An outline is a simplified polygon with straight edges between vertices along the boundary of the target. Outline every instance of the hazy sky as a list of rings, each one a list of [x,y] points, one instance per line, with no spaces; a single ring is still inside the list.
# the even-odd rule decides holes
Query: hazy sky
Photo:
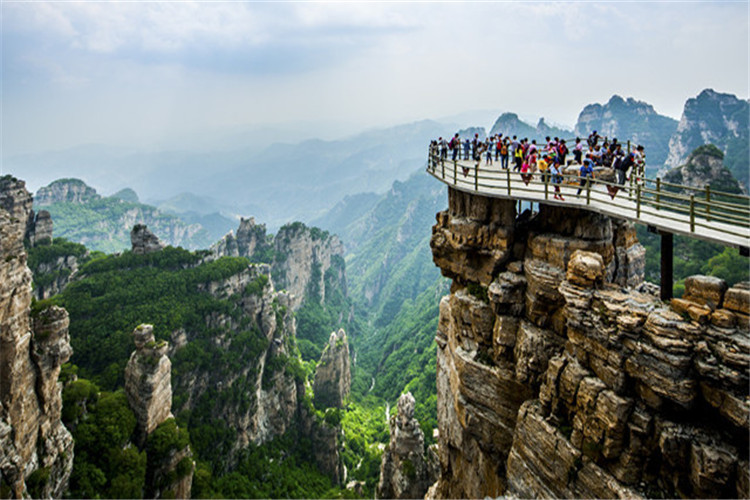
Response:
[[[143,146],[171,136],[207,128],[297,120],[325,120],[351,122],[363,128],[438,117],[474,109],[509,110],[572,126],[584,105],[608,100],[614,93],[652,103],[659,112],[679,119],[685,101],[707,87],[748,98],[748,2],[570,2],[412,3],[74,2],[15,2],[2,0],[2,156],[92,143]]]

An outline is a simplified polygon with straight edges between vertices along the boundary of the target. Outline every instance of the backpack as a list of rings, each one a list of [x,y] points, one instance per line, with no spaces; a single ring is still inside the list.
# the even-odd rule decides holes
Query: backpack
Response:
[[[453,138],[452,138],[448,145],[450,150],[452,150],[454,149],[456,145],[456,141],[455,137]]]
[[[500,149],[500,154],[503,155],[507,155],[508,153],[507,145],[503,143]]]

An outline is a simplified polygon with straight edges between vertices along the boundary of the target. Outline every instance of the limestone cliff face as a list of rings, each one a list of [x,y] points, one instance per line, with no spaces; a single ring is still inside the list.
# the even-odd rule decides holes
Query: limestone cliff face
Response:
[[[270,275],[270,265],[249,265],[245,270],[226,279],[206,283],[201,287],[204,291],[222,299],[237,298],[238,310],[233,314],[215,312],[206,318],[208,328],[217,333],[209,339],[216,345],[235,354],[239,362],[231,367],[218,364],[209,369],[199,367],[176,376],[175,383],[186,396],[183,405],[174,411],[189,409],[208,391],[230,391],[243,397],[216,398],[211,414],[219,416],[238,433],[227,461],[231,464],[234,456],[251,443],[259,444],[285,432],[294,423],[304,386],[284,369],[295,330],[295,324],[290,305],[290,298],[287,293],[275,291]],[[191,332],[177,331],[172,334],[173,349],[175,353],[187,343],[195,341]],[[260,338],[248,343],[246,331],[257,329]]]
[[[26,232],[26,238],[31,246],[35,246],[43,243],[51,242],[53,234],[53,222],[50,213],[45,210],[40,210],[36,215],[33,210],[29,214]]]
[[[317,367],[314,382],[314,400],[316,408],[323,409],[331,407],[342,408],[345,400],[350,391],[351,383],[350,355],[348,342],[345,331],[341,329],[337,332],[332,332],[328,343],[324,349]]]
[[[448,498],[496,496],[504,494],[526,497],[748,496],[748,370],[750,350],[747,340],[749,291],[746,284],[731,289],[700,277],[686,287],[686,297],[669,307],[650,294],[638,292],[642,279],[644,254],[629,226],[577,210],[543,207],[532,220],[514,219],[513,204],[449,190],[449,211],[438,214],[432,242],[436,264],[453,280],[452,293],[441,301],[437,337],[437,372],[440,476],[430,495]]]
[[[61,387],[57,380],[61,365],[69,359],[72,353],[68,332],[68,316],[66,310],[55,307],[40,312],[33,319],[30,313],[31,294],[31,273],[26,264],[27,257],[23,242],[31,210],[32,200],[22,181],[7,176],[0,178],[0,374],[0,489],[5,496],[61,497],[67,487],[73,461],[73,439],[61,421]]]
[[[133,335],[136,349],[132,354],[125,371],[125,389],[129,405],[137,420],[135,439],[139,447],[143,448],[149,437],[161,424],[172,418],[171,362],[166,354],[168,350],[168,342],[155,342],[152,325],[141,324],[134,330]],[[193,469],[191,448],[186,446],[161,452],[167,456],[154,457],[149,455],[149,466],[146,488],[147,496],[151,498],[190,498]],[[186,464],[185,470],[181,470],[181,461]]]
[[[171,410],[172,402],[171,371],[171,361],[167,355],[168,349],[168,343],[164,341],[157,343],[154,337],[152,325],[141,324],[135,329],[133,334],[136,350],[132,353],[125,370],[125,389],[130,407],[133,411],[137,420],[136,435],[139,446],[143,445],[147,436],[161,423],[172,416]]]
[[[390,442],[382,458],[379,483],[376,494],[377,498],[392,498],[396,499],[417,498],[423,498],[438,476],[438,461],[433,448],[425,450],[424,445],[424,436],[417,420],[414,416],[415,400],[409,391],[400,397],[398,403],[398,415],[392,415],[389,422],[390,430]]]
[[[278,287],[285,289],[292,294],[292,309],[298,309],[306,298],[310,301],[314,296],[323,304],[329,282],[342,290],[346,290],[343,255],[344,251],[343,246],[337,236],[332,236],[315,228],[309,228],[298,222],[281,228],[274,239],[275,256],[273,266],[274,276]]]
[[[290,294],[292,309],[297,310],[305,300],[318,300],[321,304],[325,301],[327,288],[331,286],[346,292],[346,284],[343,255],[343,246],[338,237],[313,227],[308,227],[298,222],[283,226],[274,237],[272,241],[268,241],[265,224],[258,224],[252,218],[242,219],[236,235],[230,232],[211,248],[210,260],[225,256],[235,256],[246,257],[255,262],[269,262],[272,267],[272,274],[276,288],[287,290]]]
[[[249,219],[241,218],[236,236],[232,231],[226,235],[211,248],[213,256],[217,258],[223,256],[246,257],[251,258],[259,251],[263,250],[267,247],[266,238],[266,227],[262,224],[256,224],[254,217],[247,218]]]

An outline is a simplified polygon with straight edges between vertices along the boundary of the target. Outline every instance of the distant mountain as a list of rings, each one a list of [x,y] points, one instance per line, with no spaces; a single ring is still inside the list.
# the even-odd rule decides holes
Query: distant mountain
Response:
[[[4,167],[11,172],[23,172],[30,185],[38,187],[60,177],[78,177],[103,192],[113,192],[127,186],[138,192],[142,199],[169,199],[182,193],[192,193],[204,198],[213,198],[232,208],[230,213],[256,217],[265,221],[272,230],[294,220],[307,222],[323,215],[345,196],[368,191],[382,193],[388,190],[394,180],[407,178],[408,174],[426,162],[427,146],[431,139],[453,133],[459,127],[428,120],[393,127],[371,130],[337,140],[303,139],[310,136],[291,134],[286,138],[290,143],[276,143],[261,149],[254,145],[246,146],[238,142],[237,149],[206,152],[184,151],[140,151],[96,145],[73,148],[69,150],[11,157],[4,160]]]
[[[501,133],[505,136],[512,136],[516,135],[519,139],[526,138],[533,140],[541,141],[547,136],[553,137],[568,138],[572,135],[572,131],[548,125],[542,117],[535,127],[521,120],[516,113],[505,112],[499,117],[494,124],[490,132],[490,135]]]
[[[710,143],[718,147],[724,154],[724,163],[738,180],[746,186],[750,181],[750,102],[738,98],[734,95],[719,93],[711,89],[706,89],[695,98],[688,99],[685,105],[682,117],[676,130],[669,142],[669,153],[665,163],[668,168],[676,167],[684,163],[691,151],[702,145]]]
[[[79,179],[61,179],[39,189],[34,199],[34,209],[44,208],[49,211],[52,217],[55,237],[62,237],[74,242],[86,245],[89,249],[110,252],[122,251],[131,247],[130,232],[135,223],[146,224],[166,244],[185,247],[190,249],[207,248],[215,241],[209,233],[198,224],[187,224],[176,216],[163,213],[155,207],[135,202],[125,201],[118,196],[102,197],[92,188]],[[131,193],[125,192],[124,196],[137,199],[137,194],[130,189]]]
[[[125,202],[136,203],[140,202],[139,198],[137,194],[133,189],[129,188],[125,188],[112,195],[113,198],[118,198]]]
[[[666,116],[658,114],[650,104],[630,98],[625,99],[615,94],[606,104],[602,105],[597,103],[588,105],[580,112],[574,133],[584,139],[595,129],[599,135],[611,138],[616,137],[623,143],[629,140],[641,145],[645,147],[647,167],[661,168],[667,156],[669,140],[677,128],[677,121]]]

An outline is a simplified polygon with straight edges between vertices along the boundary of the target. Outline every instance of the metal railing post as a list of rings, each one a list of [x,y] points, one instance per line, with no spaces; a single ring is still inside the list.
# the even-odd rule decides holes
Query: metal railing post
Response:
[[[506,171],[507,177],[507,184],[508,194],[510,197],[511,191],[511,184],[510,173],[510,169],[509,167]]]
[[[641,206],[641,187],[639,183],[636,187],[636,216],[639,220],[640,218]]]
[[[549,188],[548,180],[549,180],[548,176],[545,176],[544,181],[544,190],[545,200],[549,199],[548,198],[548,186]]]
[[[690,232],[694,232],[695,228],[695,224],[694,203],[694,194],[690,194]]]
[[[445,179],[445,166],[444,163],[441,167],[442,171],[442,177],[444,181]]]
[[[475,170],[475,176],[474,183],[475,191],[478,191],[478,175],[479,165],[476,165]]]
[[[454,185],[458,184],[457,183],[457,164],[458,163],[454,162],[453,169]]]
[[[660,199],[661,183],[661,179],[657,176],[656,183],[656,210],[660,210]]]
[[[591,178],[587,178],[586,187],[586,204],[589,205],[590,203],[590,198],[591,186],[593,178],[594,177],[589,177]]]
[[[705,195],[706,207],[705,205],[706,217],[707,221],[711,221],[710,212],[710,204],[711,198],[710,185],[706,185],[705,188]]]

